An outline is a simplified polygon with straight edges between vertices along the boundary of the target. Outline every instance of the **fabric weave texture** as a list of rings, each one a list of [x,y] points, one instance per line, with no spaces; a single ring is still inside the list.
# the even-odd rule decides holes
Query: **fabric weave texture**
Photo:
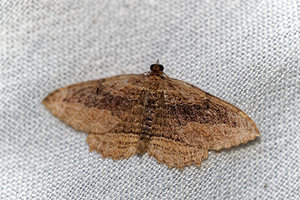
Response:
[[[129,1],[87,1],[71,0],[33,1],[4,1],[0,2],[0,175],[0,199],[300,199],[300,131],[300,2],[291,0],[267,0],[257,1],[219,0]],[[50,114],[40,102],[49,93],[63,86],[88,80],[98,79],[125,73],[142,73],[149,70],[149,66],[155,62],[158,57],[165,68],[165,72],[168,76],[188,82],[240,108],[253,119],[261,133],[261,137],[246,144],[219,152],[210,152],[207,160],[199,167],[191,166],[182,170],[170,169],[147,155],[133,157],[127,160],[114,161],[110,159],[103,159],[99,153],[89,152],[85,133],[75,131]]]

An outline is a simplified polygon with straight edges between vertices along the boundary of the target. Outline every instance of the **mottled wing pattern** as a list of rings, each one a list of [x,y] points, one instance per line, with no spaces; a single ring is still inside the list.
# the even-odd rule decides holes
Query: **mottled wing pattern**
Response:
[[[43,100],[43,104],[58,118],[75,129],[90,133],[87,139],[87,141],[90,146],[90,150],[95,150],[99,152],[105,157],[109,156],[115,159],[122,158],[127,158],[136,153],[137,143],[139,139],[138,133],[141,133],[142,113],[142,97],[144,92],[143,87],[144,82],[142,81],[143,75],[124,75],[80,83],[61,88],[51,93]]]
[[[191,136],[189,132],[180,134],[177,129],[180,124],[180,115],[183,113],[177,112],[171,113],[169,107],[173,105],[175,109],[178,100],[176,96],[170,96],[170,89],[168,86],[170,79],[157,76],[146,77],[147,84],[146,87],[147,92],[144,98],[145,110],[144,115],[142,136],[144,135],[149,136],[147,147],[147,151],[150,156],[154,156],[158,161],[165,164],[170,167],[184,168],[186,166],[192,164],[200,165],[201,161],[207,157],[208,153],[205,141],[200,139],[194,138],[192,144],[186,141],[187,135]]]
[[[219,150],[225,148],[229,148],[254,139],[255,137],[259,136],[259,132],[254,122],[242,111],[236,107],[192,85],[182,81],[174,79],[169,79],[164,83],[166,84],[165,91],[166,92],[165,99],[165,109],[168,114],[166,118],[170,118],[175,131],[172,135],[177,137],[191,144],[196,144],[200,141],[205,141],[208,149]]]
[[[170,167],[175,167],[182,168],[191,164],[200,165],[203,159],[207,158],[209,149],[219,150],[223,148],[229,148],[251,140],[258,136],[259,132],[256,126],[250,118],[243,112],[239,109],[228,103],[203,91],[192,85],[176,79],[166,78],[168,79],[161,79],[161,85],[157,90],[158,93],[162,92],[163,100],[155,99],[151,102],[156,102],[156,109],[162,111],[162,116],[156,111],[156,123],[153,124],[149,146],[148,153],[159,161],[165,163]]]
[[[244,112],[230,104],[201,90],[196,87],[182,81],[159,75],[141,74],[137,75],[124,75],[76,84],[62,88],[50,94],[42,101],[53,114],[66,123],[76,129],[89,133],[87,140],[91,150],[99,151],[103,157],[110,157],[114,159],[127,158],[137,153],[141,154],[146,152],[168,166],[182,168],[191,164],[200,165],[203,159],[207,158],[209,149],[219,150],[223,148],[229,148],[253,139],[259,135],[259,131],[254,123]]]

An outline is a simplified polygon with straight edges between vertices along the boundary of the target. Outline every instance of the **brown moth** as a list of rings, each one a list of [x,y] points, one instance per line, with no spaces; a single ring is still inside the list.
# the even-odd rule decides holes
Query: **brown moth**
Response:
[[[83,82],[58,89],[47,96],[42,103],[58,118],[75,129],[88,133],[87,142],[90,147],[90,151],[94,150],[101,153],[103,157],[110,157],[114,159],[125,159],[137,154],[143,154],[147,152],[150,156],[154,156],[160,163],[164,163],[169,167],[176,167],[181,169],[192,164],[200,166],[202,160],[208,157],[208,150],[218,150],[232,147],[256,138],[260,134],[254,122],[242,111],[236,107],[188,83],[168,77],[163,71],[163,66],[158,63],[151,65],[149,72],[142,74],[134,74],[122,75],[91,81]]]

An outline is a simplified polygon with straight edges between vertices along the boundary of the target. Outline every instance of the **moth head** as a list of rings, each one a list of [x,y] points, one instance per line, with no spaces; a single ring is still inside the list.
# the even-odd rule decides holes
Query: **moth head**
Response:
[[[150,68],[151,71],[149,72],[153,75],[162,75],[163,73],[164,68],[163,65],[160,64],[159,61],[158,59],[156,63],[151,65]]]

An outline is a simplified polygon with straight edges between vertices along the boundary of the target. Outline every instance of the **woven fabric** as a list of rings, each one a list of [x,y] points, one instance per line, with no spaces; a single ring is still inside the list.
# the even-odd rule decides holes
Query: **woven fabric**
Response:
[[[108,1],[53,0],[49,1],[0,1],[0,181],[0,199],[300,199],[300,141],[299,137],[300,123],[300,3],[292,0],[265,1],[209,0],[139,1]],[[182,171],[168,168],[147,155],[133,157],[127,160],[114,161],[110,159],[103,159],[99,153],[89,152],[85,133],[75,131],[50,114],[40,102],[49,93],[58,88],[74,83],[126,73],[141,73],[149,70],[149,66],[155,62],[158,57],[164,66],[166,74],[174,78],[186,81],[241,108],[255,121],[261,133],[260,138],[232,149],[209,153],[209,157],[200,167],[190,166]]]

